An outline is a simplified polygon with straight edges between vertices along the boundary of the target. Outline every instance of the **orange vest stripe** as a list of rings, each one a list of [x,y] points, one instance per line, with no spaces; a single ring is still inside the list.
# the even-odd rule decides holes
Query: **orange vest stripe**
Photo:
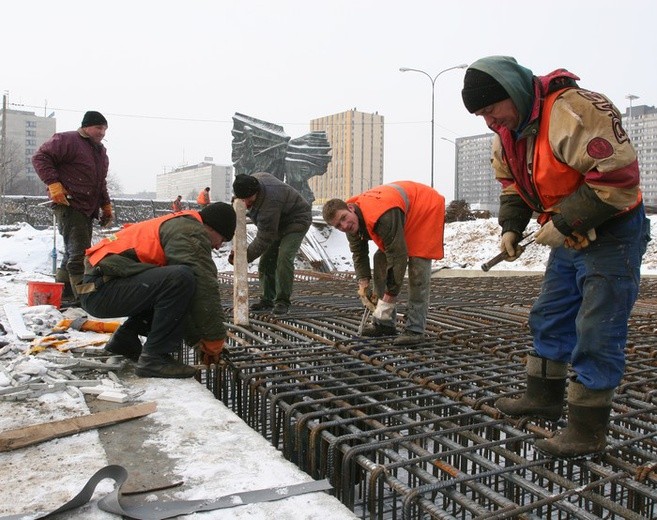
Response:
[[[189,215],[202,222],[199,211],[187,210],[178,213],[166,215],[131,225],[103,239],[86,250],[85,253],[91,265],[96,266],[102,259],[111,254],[117,254],[134,249],[140,262],[163,266],[167,263],[164,251],[160,242],[159,231],[162,224],[168,220],[182,216]]]

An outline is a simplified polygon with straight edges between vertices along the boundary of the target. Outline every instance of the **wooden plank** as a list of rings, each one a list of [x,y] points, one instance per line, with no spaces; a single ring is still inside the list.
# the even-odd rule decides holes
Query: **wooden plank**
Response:
[[[8,303],[3,306],[8,321],[13,333],[21,340],[33,340],[36,336],[32,331],[27,330],[19,305]]]
[[[0,452],[5,452],[40,443],[53,439],[76,434],[85,431],[113,424],[144,416],[154,412],[156,408],[156,402],[149,402],[72,418],[39,424],[7,431],[0,433]]]

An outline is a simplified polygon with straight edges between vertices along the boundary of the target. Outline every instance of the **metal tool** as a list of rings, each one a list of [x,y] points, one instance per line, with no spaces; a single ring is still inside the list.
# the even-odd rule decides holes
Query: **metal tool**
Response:
[[[500,262],[509,258],[509,255],[506,250],[505,250],[481,265],[481,267],[484,272],[488,272],[491,268],[500,263]],[[524,243],[519,243],[518,245],[520,249],[520,254],[524,251],[527,246],[534,242],[533,236],[531,239]],[[521,238],[521,241],[529,237],[531,235],[526,235]]]
[[[363,330],[369,319],[371,315],[371,311],[370,309],[366,307],[363,314],[358,330],[358,336],[362,336],[362,334]]]

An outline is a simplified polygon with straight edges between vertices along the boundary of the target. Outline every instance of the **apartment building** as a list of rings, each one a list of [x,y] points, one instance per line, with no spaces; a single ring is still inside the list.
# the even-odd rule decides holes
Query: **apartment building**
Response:
[[[190,201],[195,203],[198,193],[206,187],[210,187],[210,197],[212,202],[230,202],[232,197],[233,166],[226,166],[214,164],[209,156],[205,161],[194,165],[181,167],[156,175],[156,199],[161,200],[174,200],[178,195],[182,195],[183,201]]]
[[[324,175],[311,177],[309,183],[315,198],[314,205],[321,205],[332,198],[346,198],[383,183],[384,143],[384,117],[376,113],[359,112],[355,109],[311,120],[310,125],[311,131],[324,131],[332,149],[332,158]]]
[[[1,193],[16,195],[41,195],[45,194],[43,184],[38,177],[32,165],[31,159],[38,148],[56,132],[56,120],[53,113],[47,117],[38,116],[33,112],[18,110],[6,109],[6,98],[0,113],[0,155],[1,153],[0,164],[5,166],[0,171],[2,187]]]

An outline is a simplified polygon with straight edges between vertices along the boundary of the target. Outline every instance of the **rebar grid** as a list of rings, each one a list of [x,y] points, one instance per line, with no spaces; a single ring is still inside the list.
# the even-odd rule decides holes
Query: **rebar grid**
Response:
[[[540,277],[434,279],[426,339],[412,346],[396,346],[391,338],[355,338],[362,312],[352,279],[322,276],[316,280],[297,281],[291,313],[282,317],[253,313],[250,328],[231,326],[225,363],[203,374],[203,380],[213,392],[286,456],[315,478],[330,478],[338,497],[363,518],[392,519],[449,518],[470,519],[501,518],[616,519],[657,517],[657,402],[656,398],[657,281],[642,281],[640,299],[630,320],[625,377],[614,398],[606,452],[580,460],[554,460],[533,450],[533,441],[566,424],[503,418],[492,404],[500,396],[522,393],[525,379],[524,358],[532,345],[527,323],[529,309],[540,288]]]

